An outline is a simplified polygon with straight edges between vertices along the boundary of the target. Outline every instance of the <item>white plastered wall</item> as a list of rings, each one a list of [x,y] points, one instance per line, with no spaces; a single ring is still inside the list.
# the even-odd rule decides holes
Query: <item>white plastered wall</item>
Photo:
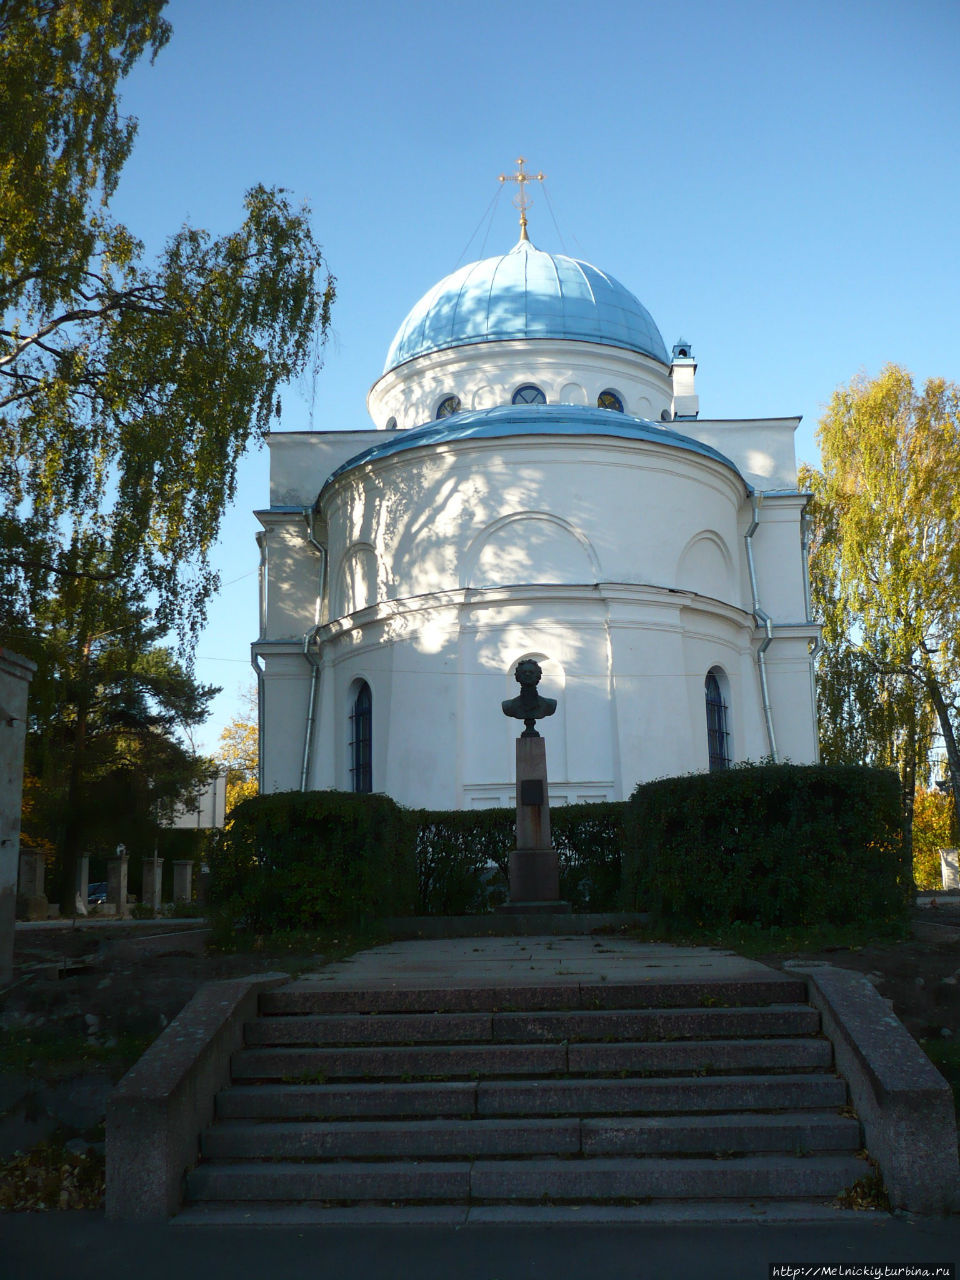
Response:
[[[460,397],[462,409],[482,409],[511,404],[513,392],[522,384],[533,383],[544,392],[548,404],[567,403],[596,406],[600,391],[615,390],[629,415],[659,421],[662,411],[671,409],[673,394],[669,370],[653,358],[597,343],[548,339],[526,339],[465,345],[416,357],[382,375],[368,394],[367,405],[371,417],[381,429],[393,418],[400,429],[415,427],[433,420],[440,402],[449,395]]]
[[[512,802],[513,725],[499,713],[498,701],[513,694],[510,668],[520,656],[543,655],[545,692],[550,672],[562,690],[562,712],[544,727],[552,786],[557,801],[624,796],[639,779],[707,767],[703,676],[718,665],[728,680],[733,757],[756,759],[768,753],[755,653],[762,637],[754,624],[743,539],[753,511],[743,484],[729,468],[684,449],[606,438],[517,438],[409,450],[354,469],[325,488],[313,532],[327,549],[326,597],[320,613],[320,676],[308,786],[349,787],[349,692],[356,678],[368,680],[374,702],[374,785],[407,803],[453,807]],[[267,624],[260,650],[266,667],[264,727],[267,790],[299,787],[311,670],[301,643],[316,624],[320,557],[309,544],[303,512],[331,470],[383,436],[342,432],[294,433],[271,438],[274,510],[260,515],[267,534]],[[815,728],[807,648],[817,629],[805,623],[799,523],[804,497],[795,493],[764,496],[754,543],[760,604],[776,626],[766,657],[780,755],[799,761],[815,759]],[[765,438],[767,482],[781,483],[791,475],[794,419],[760,423],[683,423],[730,457],[738,444]],[[364,591],[345,594],[350,564]],[[495,569],[513,557],[500,583]]]

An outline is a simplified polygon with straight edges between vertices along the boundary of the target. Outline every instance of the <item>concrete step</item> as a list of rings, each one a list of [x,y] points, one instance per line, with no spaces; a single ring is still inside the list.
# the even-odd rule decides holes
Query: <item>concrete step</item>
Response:
[[[233,1086],[221,1091],[217,1099],[217,1117],[225,1119],[321,1119],[479,1116],[487,1118],[512,1116],[670,1114],[840,1108],[847,1102],[846,1083],[834,1075],[783,1074],[766,1076],[747,1075],[683,1078],[563,1079],[520,1081],[462,1081],[319,1084],[281,1084]]]
[[[653,1200],[642,1203],[608,1202],[576,1203],[378,1204],[330,1205],[324,1202],[269,1203],[217,1201],[187,1205],[169,1225],[170,1230],[232,1226],[320,1226],[327,1227],[508,1225],[512,1226],[631,1225],[689,1227],[693,1225],[776,1224],[821,1229],[825,1226],[882,1230],[890,1216],[881,1212],[866,1213],[837,1207],[829,1197],[791,1200],[750,1199],[737,1201]]]
[[[267,1160],[422,1158],[547,1155],[578,1155],[745,1154],[774,1151],[793,1155],[818,1151],[854,1153],[860,1146],[860,1126],[854,1119],[824,1112],[699,1117],[692,1121],[685,1116],[631,1117],[580,1120],[576,1118],[307,1122],[225,1121],[206,1131],[201,1152],[206,1160],[258,1159]]]
[[[686,1041],[597,1044],[570,1044],[567,1051],[568,1069],[571,1073],[627,1072],[641,1074],[742,1072],[751,1071],[797,1071],[827,1069],[832,1065],[832,1045],[825,1039],[787,1037],[763,1039],[691,1040]]]
[[[580,1122],[577,1118],[521,1119],[472,1119],[342,1122],[264,1122],[236,1121],[217,1124],[204,1135],[202,1151],[206,1159],[356,1159],[373,1158],[460,1157],[544,1154],[563,1155],[580,1154]]]
[[[581,1044],[394,1046],[328,1048],[267,1048],[239,1050],[231,1059],[234,1080],[312,1080],[320,1084],[330,1079],[359,1078],[489,1077],[561,1073],[596,1074],[627,1071],[639,1074],[768,1070],[796,1071],[830,1067],[832,1048],[826,1039],[791,1038],[765,1039]]]
[[[475,1161],[470,1171],[471,1198],[485,1201],[536,1200],[605,1200],[658,1198],[681,1199],[734,1199],[760,1197],[834,1196],[871,1172],[868,1162],[852,1155],[800,1157],[784,1156],[748,1156],[728,1159],[606,1158],[575,1160],[533,1159],[525,1161]]]
[[[330,1085],[259,1085],[231,1086],[221,1091],[216,1097],[216,1116],[223,1119],[247,1118],[256,1119],[320,1119],[328,1117],[435,1117],[476,1115],[476,1083],[471,1081],[449,1082]]]
[[[225,1221],[270,1220],[291,1207],[321,1219],[384,1221],[382,1214],[440,1214],[444,1222],[529,1212],[549,1205],[607,1213],[642,1202],[678,1206],[823,1203],[871,1171],[856,1154],[862,1144],[858,1120],[838,1113],[847,1101],[846,1083],[832,1072],[832,1050],[800,979],[773,975],[717,982],[676,980],[531,986],[347,990],[310,978],[262,994],[259,1017],[245,1025],[245,1047],[232,1056],[233,1084],[218,1095],[215,1121],[202,1138],[202,1162],[188,1177],[188,1196],[195,1214],[222,1213]]]
[[[399,1044],[482,1042],[536,1042],[646,1040],[814,1034],[819,1031],[819,1014],[808,1005],[795,1003],[763,1006],[620,1010],[477,1013],[416,1013],[382,1014],[372,1017],[354,1014],[263,1016],[245,1025],[245,1041],[248,1046]]]
[[[320,978],[305,978],[260,996],[260,1012],[264,1015],[327,1014],[411,1012],[439,1012],[615,1010],[653,1008],[729,1007],[747,1005],[802,1003],[807,999],[804,980],[773,973],[760,977],[740,979],[587,983],[572,982],[559,985],[476,986],[357,989],[339,988]]]
[[[481,1042],[492,1040],[492,1013],[385,1013],[376,1015],[352,1014],[261,1016],[245,1025],[245,1043],[250,1046],[271,1045],[341,1045]]]
[[[541,1075],[567,1071],[567,1050],[564,1044],[525,1045],[383,1046],[363,1048],[311,1049],[286,1048],[242,1050],[233,1055],[231,1066],[233,1079],[300,1079],[306,1077],[439,1077],[483,1075]]]
[[[477,1083],[476,1113],[483,1116],[503,1115],[681,1113],[737,1111],[767,1111],[775,1109],[836,1108],[847,1103],[846,1083],[838,1077],[827,1075],[782,1075],[766,1076],[749,1075],[687,1078],[563,1079],[506,1082],[482,1081]]]
[[[871,1172],[867,1161],[851,1156],[750,1156],[727,1159],[626,1158],[371,1162],[344,1161],[320,1164],[299,1161],[255,1162],[212,1162],[200,1166],[188,1175],[188,1195],[192,1201],[325,1201],[329,1202],[400,1201],[584,1201],[650,1199],[727,1199],[834,1196]]]
[[[700,1116],[693,1119],[683,1115],[595,1118],[581,1120],[581,1151],[589,1156],[679,1154],[692,1155],[743,1154],[773,1152],[797,1155],[813,1152],[855,1153],[862,1145],[860,1124],[855,1118],[826,1111],[751,1113]]]

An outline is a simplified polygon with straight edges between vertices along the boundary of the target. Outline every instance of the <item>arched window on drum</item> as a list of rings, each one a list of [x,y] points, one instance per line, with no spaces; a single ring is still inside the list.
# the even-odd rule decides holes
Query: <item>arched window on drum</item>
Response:
[[[718,668],[711,668],[705,679],[705,692],[709,770],[714,771],[728,768],[731,763],[729,723],[729,712],[723,689],[726,682],[723,672]]]

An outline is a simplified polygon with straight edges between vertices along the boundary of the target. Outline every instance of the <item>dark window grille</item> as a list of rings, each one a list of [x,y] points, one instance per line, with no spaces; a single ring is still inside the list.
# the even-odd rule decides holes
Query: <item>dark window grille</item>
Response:
[[[516,389],[512,397],[512,404],[546,404],[546,397],[542,389],[533,384],[524,384]]]
[[[730,763],[727,707],[723,699],[719,681],[712,670],[707,675],[705,681],[705,691],[708,739],[709,769],[713,771],[728,768]]]
[[[351,761],[351,788],[354,793],[372,793],[372,699],[370,689],[366,682],[362,682],[359,687],[353,705],[350,717],[351,737],[350,745]]]
[[[436,419],[441,419],[459,412],[461,408],[461,401],[459,397],[455,395],[450,395],[443,399],[437,409],[436,414]]]

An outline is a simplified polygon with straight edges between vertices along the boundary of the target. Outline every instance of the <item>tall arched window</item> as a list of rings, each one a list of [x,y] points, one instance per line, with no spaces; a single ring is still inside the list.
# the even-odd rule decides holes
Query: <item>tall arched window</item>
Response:
[[[350,715],[350,728],[351,790],[356,793],[372,793],[372,700],[370,688],[365,681],[360,681],[357,687]]]
[[[715,669],[710,669],[705,680],[705,693],[708,739],[709,770],[713,771],[728,768],[731,762],[730,757],[727,706],[724,700],[720,683]]]

